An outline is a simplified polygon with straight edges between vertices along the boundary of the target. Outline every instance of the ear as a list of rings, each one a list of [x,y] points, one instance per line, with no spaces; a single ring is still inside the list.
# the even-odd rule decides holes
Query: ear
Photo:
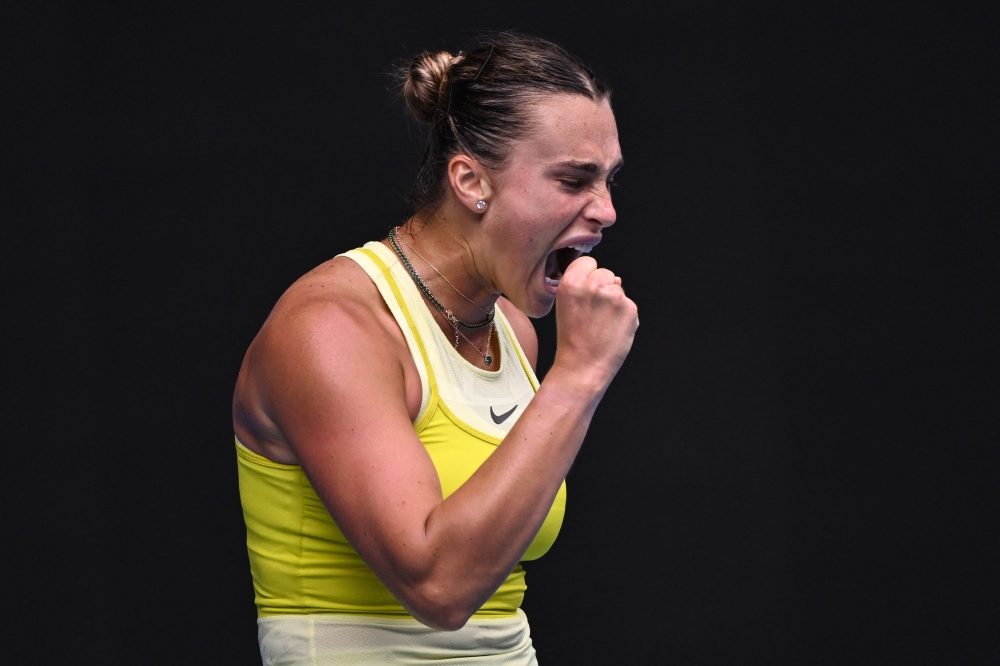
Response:
[[[488,204],[493,192],[489,170],[477,161],[465,154],[458,154],[450,159],[447,168],[447,174],[451,188],[458,200],[476,215],[480,215],[483,211],[477,209],[476,203],[485,200]]]

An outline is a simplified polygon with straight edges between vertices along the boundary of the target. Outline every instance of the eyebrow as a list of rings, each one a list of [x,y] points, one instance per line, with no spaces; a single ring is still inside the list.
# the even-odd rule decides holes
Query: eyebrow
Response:
[[[553,167],[565,167],[593,174],[597,174],[601,171],[601,167],[597,163],[578,160],[569,160],[561,162],[555,163]],[[621,168],[624,164],[624,160],[620,158],[609,171],[614,172]]]

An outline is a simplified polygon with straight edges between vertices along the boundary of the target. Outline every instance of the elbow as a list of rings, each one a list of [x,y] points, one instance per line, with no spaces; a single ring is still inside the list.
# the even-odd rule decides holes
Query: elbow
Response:
[[[417,617],[420,622],[435,630],[449,632],[456,631],[464,627],[470,618],[472,614],[450,612],[438,613],[421,618]]]
[[[441,631],[455,631],[463,628],[481,604],[476,604],[439,585],[425,584],[413,593],[404,605],[413,617],[430,628]]]

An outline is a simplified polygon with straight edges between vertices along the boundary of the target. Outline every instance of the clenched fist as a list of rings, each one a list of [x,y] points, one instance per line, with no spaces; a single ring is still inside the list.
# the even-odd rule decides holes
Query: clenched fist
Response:
[[[608,269],[599,268],[595,259],[588,256],[581,256],[571,263],[565,271],[558,287],[556,305],[557,329],[557,350],[553,367],[558,367],[564,372],[580,376],[602,390],[611,382],[631,348],[638,324],[637,305],[625,295],[620,278]]]

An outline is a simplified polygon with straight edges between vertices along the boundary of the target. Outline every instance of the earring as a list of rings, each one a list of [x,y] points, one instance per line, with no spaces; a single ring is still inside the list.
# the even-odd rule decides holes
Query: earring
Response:
[[[482,200],[478,200],[476,204],[476,209],[481,212],[485,210],[487,206],[486,202]]]

